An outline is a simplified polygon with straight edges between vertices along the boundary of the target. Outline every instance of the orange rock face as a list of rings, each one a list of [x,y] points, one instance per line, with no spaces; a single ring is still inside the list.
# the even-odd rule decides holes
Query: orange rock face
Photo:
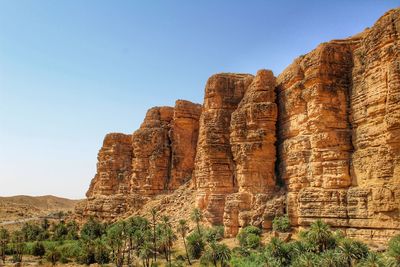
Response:
[[[357,36],[344,40],[336,40],[321,45],[309,54],[299,58],[278,77],[278,96],[280,109],[279,134],[280,175],[286,182],[288,191],[287,198],[290,217],[294,225],[306,225],[318,218],[322,218],[334,226],[344,227],[349,235],[367,239],[384,240],[400,230],[400,155],[399,150],[400,126],[400,71],[399,64],[400,54],[399,47],[400,9],[386,13],[372,28]]]
[[[131,209],[140,208],[146,200],[150,196],[176,189],[190,179],[194,166],[194,160],[197,142],[201,105],[182,100],[178,100],[175,107],[156,107],[149,110],[140,128],[131,135],[117,134],[107,134],[98,156],[97,172],[87,193],[88,200],[77,207],[77,213],[83,217],[90,215],[95,215],[102,218],[111,219],[119,216]]]
[[[204,212],[205,220],[211,224],[224,224],[226,236],[235,236],[240,228],[250,224],[269,229],[273,218],[278,214],[287,213],[293,226],[305,226],[317,219],[323,219],[333,226],[344,229],[349,236],[381,242],[400,231],[400,8],[387,13],[371,28],[351,38],[323,43],[311,52],[298,58],[276,78],[271,71],[261,70],[256,75],[224,73],[214,75],[207,81],[203,106],[179,100],[174,107],[159,107],[149,110],[142,125],[133,135],[108,134],[98,157],[98,168],[87,195],[89,200],[76,211],[84,217],[91,213],[104,218],[113,218],[130,210],[140,209],[150,197],[175,190],[189,180],[196,191],[197,204]]]

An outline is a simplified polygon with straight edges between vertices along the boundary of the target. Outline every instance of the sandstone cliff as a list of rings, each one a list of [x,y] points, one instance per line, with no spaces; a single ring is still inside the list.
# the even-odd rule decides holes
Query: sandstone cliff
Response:
[[[209,224],[224,224],[226,236],[234,236],[242,226],[252,224],[269,230],[273,217],[287,212],[294,227],[306,226],[315,219],[321,218],[333,226],[344,229],[348,235],[380,242],[400,231],[400,8],[388,12],[376,22],[374,26],[351,38],[323,43],[309,53],[298,58],[276,78],[269,70],[260,70],[256,75],[224,73],[214,75],[207,81],[203,106],[177,100],[176,106],[150,109],[141,127],[133,135],[113,134],[107,135],[98,157],[97,173],[88,192],[88,200],[76,210],[81,217],[91,214],[104,218],[115,218],[129,211],[139,211],[153,196],[174,190],[191,180],[191,192]]]

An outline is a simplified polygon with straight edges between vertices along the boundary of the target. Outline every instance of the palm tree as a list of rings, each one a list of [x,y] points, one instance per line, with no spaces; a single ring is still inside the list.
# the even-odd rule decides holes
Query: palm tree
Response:
[[[171,225],[170,220],[168,216],[163,216],[162,218],[160,242],[163,248],[166,259],[168,264],[170,263],[171,259],[171,253],[173,241],[176,240],[176,236],[173,231]]]
[[[3,264],[5,264],[6,256],[6,251],[7,245],[9,241],[10,237],[9,233],[6,229],[2,228],[0,230],[0,255],[3,262]]]
[[[112,253],[112,257],[114,261],[117,266],[122,266],[124,261],[124,241],[125,239],[124,226],[119,222],[114,224],[107,230],[107,242],[111,249]]]
[[[179,222],[179,231],[181,234],[184,244],[185,250],[189,265],[191,265],[190,257],[189,256],[187,247],[186,242],[186,236],[188,229],[186,220],[182,219]]]
[[[231,252],[229,248],[224,244],[220,244],[214,241],[212,241],[209,245],[204,254],[201,258],[201,264],[206,265],[210,264],[212,262],[213,266],[217,267],[218,262],[219,262],[221,266],[226,266],[227,262],[230,260],[231,256]]]
[[[286,244],[280,239],[275,237],[273,237],[269,243],[266,248],[272,257],[273,257],[283,265],[286,265],[290,261],[288,248]]]
[[[218,250],[217,257],[221,264],[221,266],[225,266],[227,263],[231,258],[231,250],[226,246],[228,245],[222,244],[218,244],[217,248]]]
[[[191,216],[191,220],[196,223],[197,229],[199,234],[201,235],[200,226],[200,222],[202,219],[203,218],[202,213],[198,208],[195,208],[192,213]]]
[[[339,254],[338,251],[330,249],[331,250],[326,250],[325,252],[320,255],[320,264],[325,267],[329,267],[346,266],[346,262],[343,259]]]
[[[151,211],[152,218],[153,234],[153,252],[154,262],[157,262],[157,246],[156,239],[157,241],[156,231],[156,227],[157,221],[156,223],[157,215],[157,210],[154,208],[152,208]]]
[[[367,257],[369,250],[368,252],[368,247],[364,244],[360,242],[348,239],[344,239],[339,245],[339,248],[340,254],[343,259],[349,267],[353,266],[353,263]]]
[[[400,266],[400,235],[398,235],[394,237],[389,241],[388,251],[388,255],[393,266]]]
[[[332,235],[332,233],[329,226],[321,220],[319,219],[311,224],[310,227],[309,231],[306,233],[306,237],[308,241],[316,245],[318,252],[322,252],[326,250],[328,248],[328,244],[333,240]]]
[[[318,262],[318,258],[315,253],[309,252],[305,253],[304,253],[298,256],[292,264],[291,266],[296,267],[314,267],[321,266]]]
[[[25,249],[24,234],[20,231],[14,231],[12,237],[12,241],[11,239],[13,246],[14,256],[16,260],[16,262],[22,262],[22,259],[23,253]]]
[[[383,258],[381,257],[376,253],[370,252],[368,255],[368,257],[361,261],[359,265],[356,266],[363,267],[382,267],[389,266],[389,264],[385,262]]]

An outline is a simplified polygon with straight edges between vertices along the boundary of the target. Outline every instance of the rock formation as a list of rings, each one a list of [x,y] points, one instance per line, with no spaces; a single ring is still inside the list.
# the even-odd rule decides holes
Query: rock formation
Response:
[[[298,58],[276,78],[271,71],[261,70],[256,75],[224,73],[214,75],[207,81],[203,106],[184,101],[177,101],[176,106],[150,109],[141,127],[133,135],[107,134],[98,157],[97,173],[87,194],[88,200],[76,210],[83,217],[92,214],[104,218],[115,218],[128,211],[141,209],[145,202],[157,195],[175,190],[190,180],[197,204],[204,212],[205,220],[211,224],[224,224],[226,236],[234,236],[241,227],[250,224],[269,229],[276,214],[288,213],[293,227],[306,226],[316,219],[323,219],[334,227],[344,229],[348,235],[366,240],[385,241],[388,237],[400,232],[400,8],[388,12],[369,29],[350,38],[323,43],[311,52]]]
[[[103,146],[100,150],[98,156],[97,172],[87,193],[88,200],[77,206],[76,213],[81,217],[92,215],[105,219],[113,219],[132,209],[138,209],[147,201],[150,196],[174,190],[191,179],[191,174],[194,167],[194,160],[197,142],[201,105],[178,99],[174,108],[170,107],[156,107],[149,110],[140,128],[131,135],[126,135],[117,133],[109,134],[104,139]]]
[[[400,9],[389,12],[379,19],[373,27],[354,37],[322,44],[312,52],[295,60],[278,78],[279,130],[279,173],[287,185],[287,203],[289,215],[294,225],[308,225],[311,221],[320,218],[337,227],[345,228],[348,235],[367,239],[384,240],[400,230],[400,186],[400,141],[400,48],[399,43]]]

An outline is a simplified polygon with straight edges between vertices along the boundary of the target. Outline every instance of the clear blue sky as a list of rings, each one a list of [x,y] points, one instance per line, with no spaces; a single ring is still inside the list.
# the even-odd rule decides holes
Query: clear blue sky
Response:
[[[209,76],[218,72],[242,72],[253,73],[262,68],[272,69],[276,76],[299,55],[307,53],[322,42],[337,38],[344,38],[359,32],[370,26],[386,11],[399,5],[399,1],[382,0],[328,1],[173,1],[166,1],[32,0],[0,0],[0,195],[28,194],[33,195],[51,194],[73,198],[83,198],[95,171],[97,151],[101,146],[104,135],[109,132],[119,132],[130,133],[139,127],[147,109],[156,105],[172,105],[176,99],[185,99],[201,103],[203,99],[204,85]]]

